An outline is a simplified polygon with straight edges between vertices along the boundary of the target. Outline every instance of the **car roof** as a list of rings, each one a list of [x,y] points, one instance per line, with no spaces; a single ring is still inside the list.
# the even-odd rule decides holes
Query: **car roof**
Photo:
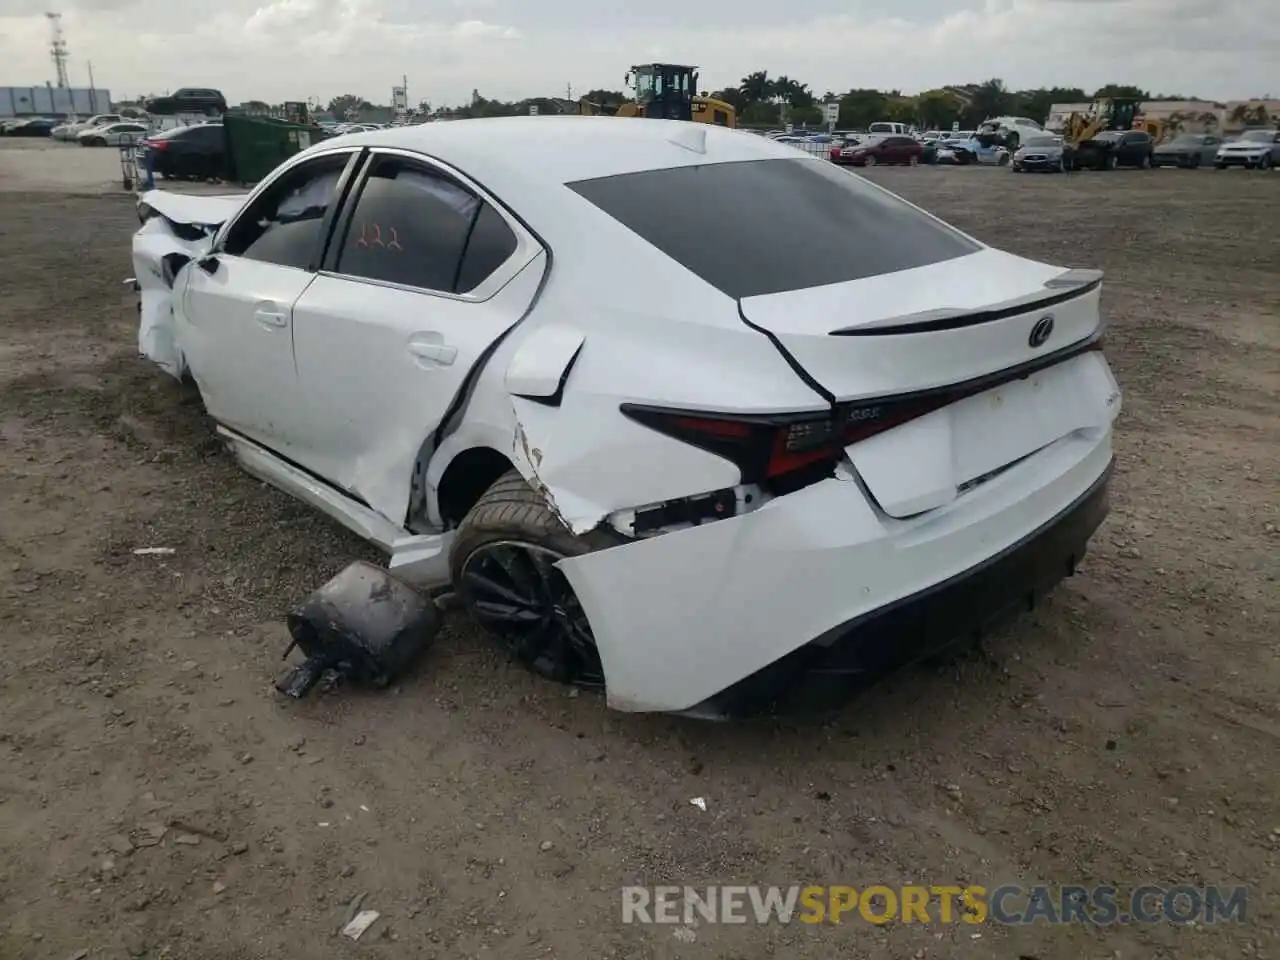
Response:
[[[437,122],[344,135],[342,146],[375,146],[399,148],[423,153],[456,167],[499,196],[517,202],[518,196],[534,189],[589,179],[678,166],[762,159],[794,158],[797,151],[764,138],[708,124],[631,118],[570,116],[566,117],[510,117]],[[508,137],[520,147],[514,150],[496,150],[494,145]],[[311,149],[319,150],[333,141],[323,141]]]
[[[664,278],[664,290],[684,290],[692,295],[705,290],[705,284],[567,185],[582,180],[679,167],[759,160],[828,164],[829,160],[744,132],[689,122],[607,117],[513,117],[439,122],[353,134],[318,142],[292,159],[294,164],[309,156],[362,146],[395,148],[427,155],[457,168],[515,212],[563,261],[562,278],[593,277],[625,261]],[[496,145],[517,144],[514,150]]]

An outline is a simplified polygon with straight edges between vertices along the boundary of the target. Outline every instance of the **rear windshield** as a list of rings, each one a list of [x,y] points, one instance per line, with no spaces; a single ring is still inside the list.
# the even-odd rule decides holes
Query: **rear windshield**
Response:
[[[843,282],[930,265],[976,252],[981,246],[858,176],[827,162],[801,158],[760,160],[678,167],[574,182],[567,186],[717,289],[735,299]]]

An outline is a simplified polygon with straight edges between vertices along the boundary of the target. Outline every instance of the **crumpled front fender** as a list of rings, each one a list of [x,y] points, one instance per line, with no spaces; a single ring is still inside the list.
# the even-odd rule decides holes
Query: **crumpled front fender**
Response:
[[[154,362],[173,377],[181,379],[187,369],[185,358],[175,338],[174,318],[175,300],[185,286],[184,268],[192,261],[206,254],[211,247],[212,237],[206,236],[198,240],[183,239],[175,234],[170,223],[162,217],[152,217],[133,236],[132,257],[140,297],[138,347],[141,354]]]

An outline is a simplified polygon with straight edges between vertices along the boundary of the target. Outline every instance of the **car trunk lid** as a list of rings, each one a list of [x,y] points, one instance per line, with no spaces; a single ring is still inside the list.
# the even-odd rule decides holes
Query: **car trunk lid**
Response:
[[[974,254],[918,268],[849,282],[743,299],[739,305],[745,320],[771,336],[813,386],[825,394],[850,428],[846,435],[873,434],[850,443],[845,452],[880,505],[892,517],[910,516],[945,504],[972,485],[1076,430],[1105,425],[1119,397],[1100,354],[1065,362],[1099,333],[1100,272],[1066,271],[986,248]],[[860,428],[893,422],[899,425],[865,431]]]

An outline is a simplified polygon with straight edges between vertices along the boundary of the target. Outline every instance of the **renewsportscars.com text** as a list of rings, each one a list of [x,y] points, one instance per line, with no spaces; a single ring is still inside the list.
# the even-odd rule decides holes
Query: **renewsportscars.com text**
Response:
[[[948,923],[1020,925],[1036,924],[1171,924],[1242,922],[1247,920],[1248,888],[1140,885],[1124,892],[1116,886],[1040,886],[910,885],[895,887],[876,885],[860,889],[852,886],[725,886],[695,887],[684,886],[622,887],[622,921],[629,924],[754,923],[760,924],[801,922],[811,924],[854,922]]]

